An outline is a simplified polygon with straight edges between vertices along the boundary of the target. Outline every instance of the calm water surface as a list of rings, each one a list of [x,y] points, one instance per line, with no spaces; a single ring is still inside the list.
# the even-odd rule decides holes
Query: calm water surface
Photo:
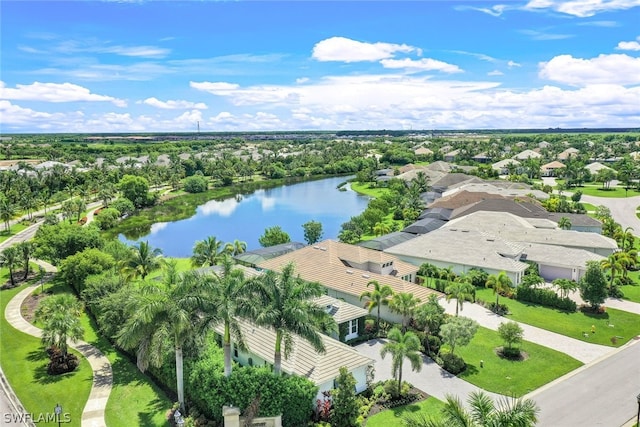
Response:
[[[224,242],[231,242],[236,239],[247,242],[247,250],[260,248],[258,239],[267,227],[279,226],[290,235],[292,241],[305,243],[302,225],[311,220],[322,222],[323,228],[323,238],[336,239],[342,223],[363,212],[370,198],[358,194],[351,190],[339,191],[336,186],[345,181],[344,176],[293,184],[270,189],[258,190],[251,194],[222,200],[212,200],[198,207],[195,215],[188,219],[166,223],[157,223],[152,225],[150,233],[135,241],[128,240],[121,234],[119,239],[130,244],[140,241],[148,241],[152,247],[162,249],[164,255],[171,257],[191,257],[194,242],[213,236]]]

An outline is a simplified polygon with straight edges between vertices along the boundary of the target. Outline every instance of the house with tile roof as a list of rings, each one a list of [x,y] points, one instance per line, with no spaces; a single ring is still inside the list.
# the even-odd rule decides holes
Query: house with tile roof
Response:
[[[553,161],[551,162],[541,166],[540,170],[541,176],[549,177],[552,176],[558,176],[558,171],[561,169],[566,167],[564,164],[558,161]]]
[[[319,388],[317,398],[321,399],[323,392],[335,388],[334,380],[338,377],[340,368],[344,366],[352,373],[356,381],[356,392],[363,392],[367,387],[367,376],[376,361],[361,354],[353,348],[330,337],[321,335],[326,352],[321,354],[316,351],[307,341],[294,335],[290,344],[288,356],[282,358],[282,372],[291,375],[303,376],[313,382]],[[274,362],[274,356],[276,333],[272,329],[256,326],[247,321],[239,321],[241,331],[245,340],[246,350],[244,351],[232,342],[232,358],[242,366],[272,366]],[[214,328],[219,337],[224,333],[224,325],[219,325]]]
[[[393,255],[359,246],[347,244],[331,240],[324,241],[258,264],[259,268],[280,272],[288,263],[294,263],[295,271],[303,280],[320,283],[326,290],[326,294],[335,298],[341,299],[351,304],[363,307],[366,302],[359,299],[363,292],[371,290],[369,283],[375,280],[382,285],[388,285],[396,293],[410,293],[425,303],[431,294],[441,295],[438,292],[415,283],[419,267],[403,261]],[[402,317],[392,312],[384,305],[381,309],[381,317],[392,322],[400,322]]]

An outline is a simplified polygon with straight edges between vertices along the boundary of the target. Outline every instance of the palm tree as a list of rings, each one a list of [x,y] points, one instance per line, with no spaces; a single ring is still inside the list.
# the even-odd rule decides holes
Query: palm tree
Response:
[[[201,283],[196,273],[188,272],[179,278],[176,268],[176,261],[165,262],[165,272],[162,282],[155,281],[145,282],[133,291],[127,309],[130,315],[116,336],[116,343],[126,349],[136,349],[137,366],[143,372],[151,365],[160,367],[165,355],[172,347],[175,352],[176,368],[176,381],[179,403],[184,408],[183,357],[183,345],[195,330],[194,325],[198,324],[198,309],[203,299]]]
[[[254,300],[250,298],[248,282],[245,278],[243,271],[234,267],[233,259],[226,254],[222,262],[222,273],[202,277],[202,284],[204,288],[205,296],[203,312],[205,325],[220,322],[224,324],[223,344],[224,358],[224,372],[227,377],[231,375],[232,370],[231,347],[232,334],[236,343],[242,350],[246,348],[238,319],[247,316],[251,305]]]
[[[144,280],[149,273],[161,267],[162,251],[158,248],[151,248],[147,240],[137,244],[131,247],[132,253],[132,257],[128,260],[125,271],[130,278],[134,279],[139,276]]]
[[[66,361],[68,348],[67,341],[75,342],[83,338],[84,332],[80,319],[83,308],[82,303],[71,294],[59,294],[47,298],[41,303],[35,313],[35,318],[42,323],[42,343],[49,347],[54,347],[60,350]]]
[[[578,283],[572,280],[559,278],[553,280],[552,283],[555,287],[557,287],[560,292],[561,298],[568,298],[568,293],[577,289],[578,289]]]
[[[281,371],[282,351],[282,345],[284,340],[284,355],[286,359],[293,343],[293,336],[299,337],[310,343],[316,351],[323,354],[325,350],[324,342],[318,331],[317,325],[323,321],[327,321],[328,314],[312,300],[324,294],[323,288],[319,283],[303,281],[300,277],[295,275],[295,266],[291,263],[286,265],[280,274],[270,271],[257,278],[251,285],[254,289],[257,297],[257,307],[254,320],[257,325],[267,327],[275,331],[276,337],[274,356],[274,374],[279,375]]]
[[[403,419],[405,427],[531,427],[536,426],[539,409],[534,401],[530,399],[523,400],[504,397],[499,400],[497,406],[485,392],[480,391],[471,393],[468,399],[468,409],[464,406],[459,398],[451,395],[446,395],[446,402],[440,418],[435,419],[423,415],[414,416]]]
[[[389,304],[389,297],[393,296],[393,290],[387,285],[381,285],[377,280],[373,280],[367,283],[367,287],[374,285],[374,291],[364,291],[360,296],[360,301],[365,297],[369,299],[366,306],[370,314],[374,308],[377,308],[376,330],[379,330],[380,316],[380,306]]]
[[[617,261],[621,268],[620,268],[623,278],[626,279],[628,275],[628,269],[635,265],[637,258],[636,250],[632,249],[631,250],[625,251],[616,252],[615,257]]]
[[[9,271],[9,275],[11,286],[15,288],[14,270],[16,266],[19,262],[20,255],[18,250],[16,246],[12,246],[6,248],[0,255],[0,266],[7,267]]]
[[[447,302],[454,298],[456,299],[456,310],[455,315],[458,316],[458,312],[462,310],[464,301],[468,299],[472,299],[475,289],[472,284],[466,281],[455,281],[450,283],[444,290],[446,295]]]
[[[28,279],[29,267],[29,262],[33,253],[35,249],[35,244],[30,241],[24,241],[17,244],[16,246],[22,258],[24,272],[23,279],[24,280]]]
[[[399,313],[402,317],[402,328],[403,332],[405,332],[409,322],[416,308],[421,301],[420,299],[415,297],[412,293],[397,293],[392,296],[391,302],[390,300],[389,305],[392,312]]]
[[[233,243],[228,243],[225,245],[225,249],[224,251],[235,256],[244,253],[246,250],[247,246],[246,242],[235,239]]]
[[[209,236],[204,240],[196,242],[193,249],[193,254],[191,258],[191,262],[194,267],[211,266],[215,265],[221,262],[222,259],[225,252],[225,246],[223,242],[212,236]]]
[[[563,230],[567,230],[571,229],[572,225],[570,220],[568,217],[564,217],[564,216],[560,218],[558,222],[558,227]]]
[[[389,342],[385,343],[381,350],[380,354],[383,359],[389,352],[392,357],[392,373],[398,384],[398,394],[401,395],[402,383],[402,374],[404,359],[407,358],[410,362],[413,371],[420,372],[423,364],[423,362],[420,351],[422,350],[420,340],[416,334],[412,332],[402,332],[397,328],[393,327],[389,332],[388,337]]]
[[[440,326],[444,320],[444,315],[445,311],[444,307],[439,304],[438,297],[434,294],[430,294],[426,303],[417,307],[414,314],[414,318],[418,327],[423,329],[427,337],[425,341],[427,346],[427,350],[429,354],[431,351],[429,347],[429,341],[428,337],[438,332]]]
[[[488,277],[485,286],[488,288],[493,288],[493,291],[496,296],[496,311],[499,305],[499,297],[501,293],[508,293],[512,288],[513,283],[505,271],[501,271],[497,274],[493,274]]]
[[[5,231],[10,232],[10,221],[15,214],[15,206],[5,197],[0,197],[0,219],[4,222],[5,226]]]
[[[613,289],[616,273],[622,271],[622,266],[618,260],[616,253],[610,255],[605,259],[601,259],[601,265],[604,270],[609,270],[610,274],[610,278],[609,291]]]

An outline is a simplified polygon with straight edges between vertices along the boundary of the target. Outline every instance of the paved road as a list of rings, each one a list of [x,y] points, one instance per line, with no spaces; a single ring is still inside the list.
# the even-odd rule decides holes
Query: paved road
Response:
[[[587,365],[548,385],[529,394],[524,398],[533,398],[541,409],[538,426],[561,427],[595,426],[614,427],[623,425],[635,415],[638,408],[636,397],[639,391],[640,377],[640,344],[636,340],[615,353],[591,365]]]
[[[640,204],[640,196],[637,196],[625,198],[607,198],[583,195],[580,201],[596,205],[600,205],[608,207],[614,220],[620,224],[623,229],[630,227],[634,229],[634,234],[639,235],[640,233],[640,220],[636,215],[636,209]]]

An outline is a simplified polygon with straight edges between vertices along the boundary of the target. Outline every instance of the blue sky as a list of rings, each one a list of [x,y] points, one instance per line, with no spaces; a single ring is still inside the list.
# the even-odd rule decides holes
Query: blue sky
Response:
[[[640,0],[512,0],[491,2],[458,0],[454,1],[322,1],[130,1],[3,1],[0,5],[0,133],[70,132],[181,132],[208,131],[330,130],[347,129],[463,129],[581,127],[640,127]]]

